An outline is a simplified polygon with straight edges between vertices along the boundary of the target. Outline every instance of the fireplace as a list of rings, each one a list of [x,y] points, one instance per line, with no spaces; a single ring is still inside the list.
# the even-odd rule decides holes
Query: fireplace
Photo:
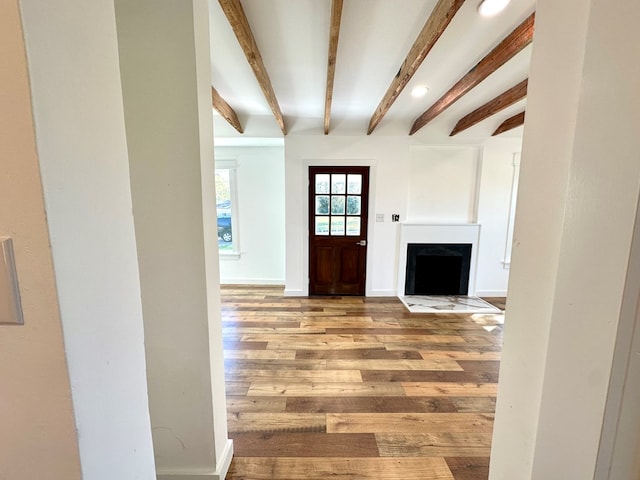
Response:
[[[478,248],[480,233],[480,224],[433,224],[413,222],[403,222],[400,226],[400,238],[398,254],[397,277],[397,295],[401,297],[405,295],[476,295],[475,284]],[[452,273],[450,278],[441,273],[437,274],[435,280],[439,285],[433,287],[440,293],[424,293],[434,286],[429,284],[434,279],[419,273],[417,279],[412,280],[407,277],[407,271],[417,266],[419,271],[447,270]],[[409,253],[409,245],[416,245],[417,251]],[[464,277],[464,283],[460,284],[459,276]],[[448,293],[454,289],[456,293]],[[462,249],[459,245],[466,245]],[[406,284],[413,281],[413,285]],[[411,260],[413,254],[416,258]]]
[[[423,244],[409,243],[407,247],[407,254],[405,284],[405,295],[467,295],[469,290],[469,279],[472,248],[472,244],[450,244],[441,243]]]

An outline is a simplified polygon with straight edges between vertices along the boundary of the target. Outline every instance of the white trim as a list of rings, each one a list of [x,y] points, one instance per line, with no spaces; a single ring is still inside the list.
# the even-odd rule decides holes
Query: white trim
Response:
[[[219,477],[213,480],[224,480],[228,472],[234,453],[233,440],[228,438],[217,466],[218,467],[216,473]]]
[[[367,295],[367,296],[378,297],[396,297],[397,295],[395,290],[389,289],[382,290],[376,289],[378,290],[371,290]]]
[[[507,290],[477,290],[475,296],[480,297],[507,297]]]
[[[284,286],[285,282],[284,279],[272,278],[221,278],[220,283],[222,285],[275,285]]]
[[[400,231],[399,258],[397,269],[397,296],[405,296],[407,249],[409,243],[463,243],[472,244],[468,288],[467,296],[476,296],[475,287],[480,229],[480,224],[430,224],[410,222],[402,222]]]
[[[307,296],[307,292],[303,291],[303,289],[297,289],[285,288],[284,292],[284,296],[297,297],[303,296]]]
[[[240,253],[227,252],[219,250],[219,258],[224,261],[239,260],[240,258]]]
[[[184,474],[157,474],[156,479],[159,480],[221,480],[225,478],[215,474],[190,474],[186,473]]]
[[[425,221],[403,221],[398,223],[403,226],[419,226],[442,227],[448,227],[471,226],[479,226],[479,223],[457,223],[451,222],[453,223],[442,222],[444,223],[433,222],[425,223]]]
[[[220,467],[214,472],[205,474],[199,473],[158,473],[156,477],[159,480],[224,480],[228,472],[233,456],[233,440],[227,440],[223,454],[220,463],[219,461]]]
[[[511,254],[512,248],[514,227],[516,208],[518,185],[519,181],[520,163],[521,154],[518,152],[513,153],[513,172],[510,201],[510,205],[505,246],[504,261],[502,262],[505,269],[509,269],[510,265]]]
[[[231,218],[232,246],[233,250],[229,251],[220,251],[220,259],[224,258],[228,260],[239,259],[241,255],[240,246],[239,213],[237,179],[236,181],[238,163],[236,157],[229,157],[215,160],[215,170],[229,170],[229,183],[231,207]]]
[[[481,180],[483,168],[483,149],[479,147],[473,147],[476,151],[476,161],[473,166],[475,170],[473,174],[475,179],[473,201],[470,210],[471,214],[469,218],[469,223],[477,223],[479,216],[480,193],[481,189]]]
[[[225,157],[217,157],[216,155],[215,162],[215,169],[232,169],[237,167],[237,157],[233,156]]]

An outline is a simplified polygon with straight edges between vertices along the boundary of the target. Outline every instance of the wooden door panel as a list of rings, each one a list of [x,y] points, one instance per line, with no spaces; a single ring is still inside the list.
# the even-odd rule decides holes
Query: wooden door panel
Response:
[[[318,285],[331,285],[334,276],[333,271],[334,260],[333,262],[334,248],[328,247],[317,247],[315,264],[316,270],[316,281]]]
[[[360,251],[360,247],[344,247],[340,249],[339,276],[341,283],[357,283],[358,279]]]
[[[368,208],[369,167],[309,167],[309,294],[314,295],[364,295],[366,272],[366,251]]]

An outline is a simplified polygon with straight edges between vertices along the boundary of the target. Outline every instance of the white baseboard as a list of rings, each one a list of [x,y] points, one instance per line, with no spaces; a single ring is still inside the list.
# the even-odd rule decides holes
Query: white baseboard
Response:
[[[475,296],[480,297],[506,297],[507,295],[507,291],[505,290],[477,290],[475,294]]]
[[[226,444],[221,460],[215,472],[205,474],[201,473],[158,473],[156,476],[157,480],[224,480],[228,472],[233,456],[233,441],[229,439]]]
[[[308,296],[308,293],[306,292],[302,289],[291,289],[285,288],[284,292],[284,296],[286,297],[288,296],[292,297],[301,296]]]
[[[257,278],[221,278],[220,282],[222,286],[223,285],[285,285],[285,279]]]
[[[391,289],[387,290],[372,290],[366,293],[366,296],[377,297],[397,297],[396,291]],[[308,296],[308,292],[302,289],[293,289],[285,288],[284,292],[284,296],[296,297],[297,296]]]
[[[397,297],[395,290],[371,290],[373,291],[367,292],[366,296],[377,297]],[[289,289],[285,288],[284,293],[284,297],[291,296],[289,297],[304,296],[308,296],[308,292],[307,292],[302,289]]]
[[[221,459],[217,468],[218,480],[224,480],[228,472],[233,456],[234,451],[233,446],[233,440],[227,439],[224,450],[222,454]]]
[[[397,297],[397,293],[396,290],[390,289],[381,289],[377,290],[372,290],[366,294],[368,295],[366,296],[377,297]]]

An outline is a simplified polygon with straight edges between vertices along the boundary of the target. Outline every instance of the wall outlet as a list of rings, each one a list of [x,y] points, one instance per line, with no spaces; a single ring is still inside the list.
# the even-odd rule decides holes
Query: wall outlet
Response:
[[[382,213],[377,213],[375,219],[376,217],[376,222],[384,222],[384,214]]]

